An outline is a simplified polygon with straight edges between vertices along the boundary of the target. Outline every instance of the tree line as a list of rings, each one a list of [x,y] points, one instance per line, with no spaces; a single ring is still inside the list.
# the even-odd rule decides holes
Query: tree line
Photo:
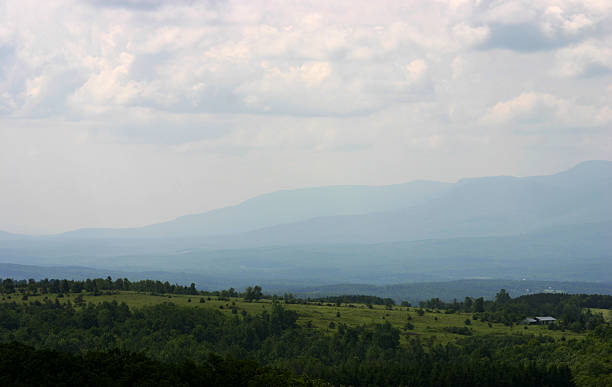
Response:
[[[70,293],[79,294],[83,292],[87,292],[97,295],[110,291],[131,291],[155,294],[167,294],[213,296],[226,299],[232,297],[241,297],[248,301],[252,301],[272,297],[268,295],[264,295],[260,286],[249,286],[242,293],[232,288],[226,290],[206,291],[197,289],[195,283],[185,286],[157,280],[147,280],[131,281],[126,278],[118,278],[114,280],[109,276],[105,278],[100,278],[80,280],[56,279],[45,279],[37,281],[33,279],[26,280],[0,279],[0,293],[5,294],[17,293],[34,295],[39,294],[59,294]]]

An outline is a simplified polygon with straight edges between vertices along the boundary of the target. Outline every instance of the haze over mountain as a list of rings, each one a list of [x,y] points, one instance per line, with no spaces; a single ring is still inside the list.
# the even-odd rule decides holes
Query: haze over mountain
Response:
[[[416,206],[384,212],[375,212],[360,215],[320,217],[301,222],[281,225],[245,234],[234,240],[239,243],[257,245],[318,243],[369,243],[437,238],[446,238],[521,234],[546,227],[606,221],[612,218],[612,161],[592,161],[583,163],[569,170],[554,175],[519,178],[502,176],[461,180],[434,197]]]
[[[165,272],[200,274],[209,283],[246,284],[254,282],[300,286],[340,283],[360,283],[383,284],[423,281],[439,281],[466,278],[496,278],[610,282],[612,273],[612,161],[590,161],[555,175],[518,178],[512,177],[489,177],[460,180],[456,183],[417,182],[379,187],[352,186],[328,187],[276,192],[251,199],[239,205],[196,215],[181,217],[173,221],[136,229],[85,229],[63,234],[37,237],[0,233],[0,262],[15,264],[81,266],[118,271]]]
[[[253,246],[334,243],[368,243],[477,236],[510,235],[534,231],[545,227],[606,221],[612,218],[612,161],[589,161],[555,175],[518,178],[505,176],[463,179],[454,184],[422,181],[381,187],[353,186],[323,187],[270,193],[246,201],[236,206],[223,208],[202,214],[184,216],[169,222],[131,229],[84,229],[62,234],[66,238],[182,238],[205,237],[200,240],[212,246],[248,247]]]
[[[208,236],[238,233],[281,224],[300,221],[320,216],[341,216],[383,211],[391,211],[415,206],[439,196],[451,186],[447,183],[424,181],[418,181],[409,183],[386,186],[340,186],[320,187],[270,193],[253,198],[235,206],[227,207],[200,214],[182,216],[172,221],[131,229],[82,229],[62,234],[69,237],[84,237],[103,238],[107,237],[128,238],[133,237],[146,238]]]

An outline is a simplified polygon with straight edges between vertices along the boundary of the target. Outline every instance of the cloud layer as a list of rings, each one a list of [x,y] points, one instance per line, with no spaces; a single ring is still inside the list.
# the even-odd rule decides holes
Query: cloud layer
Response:
[[[0,6],[0,184],[7,188],[0,200],[0,229],[19,231],[56,231],[85,226],[126,226],[149,223],[236,202],[256,194],[282,188],[328,184],[384,184],[420,178],[453,179],[465,176],[506,173],[519,174],[551,172],[589,158],[611,158],[612,145],[612,6],[609,1],[479,1],[475,0],[359,2],[349,1],[99,1],[6,1]]]

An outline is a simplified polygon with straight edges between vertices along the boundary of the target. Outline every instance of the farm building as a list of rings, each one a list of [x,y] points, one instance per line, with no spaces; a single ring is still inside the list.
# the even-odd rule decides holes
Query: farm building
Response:
[[[537,316],[533,318],[525,318],[521,323],[521,324],[530,325],[545,325],[554,323],[557,320],[553,317],[547,316]]]
[[[538,322],[538,324],[551,324],[555,322],[557,320],[553,317],[548,316],[542,317],[536,316],[535,318]]]

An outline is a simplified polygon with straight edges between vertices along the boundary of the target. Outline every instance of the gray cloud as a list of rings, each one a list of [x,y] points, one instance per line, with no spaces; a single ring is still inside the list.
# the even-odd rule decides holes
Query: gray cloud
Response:
[[[555,37],[547,36],[538,26],[531,24],[498,24],[490,26],[490,36],[480,47],[483,49],[492,49],[499,48],[525,52],[541,50],[551,50],[565,46],[575,41],[579,41],[579,37]]]

